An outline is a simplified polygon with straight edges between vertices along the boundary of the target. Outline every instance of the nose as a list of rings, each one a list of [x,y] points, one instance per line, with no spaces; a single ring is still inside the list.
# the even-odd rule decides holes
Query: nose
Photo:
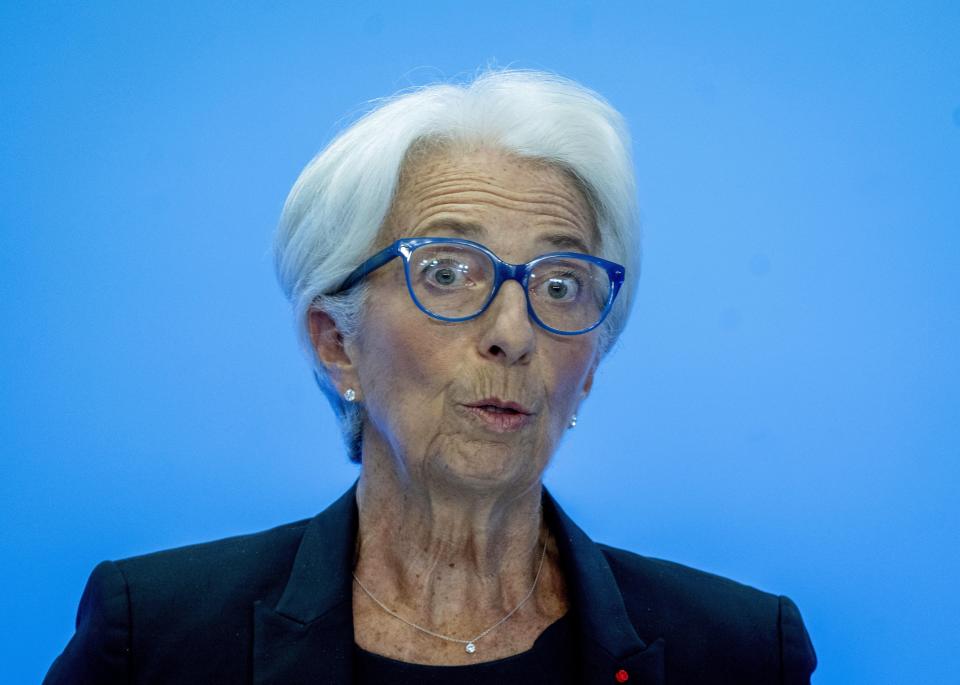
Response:
[[[507,365],[524,364],[529,362],[535,348],[536,333],[534,329],[535,324],[529,318],[525,293],[521,284],[513,280],[503,283],[493,302],[480,318],[482,333],[478,341],[479,353],[484,357]]]

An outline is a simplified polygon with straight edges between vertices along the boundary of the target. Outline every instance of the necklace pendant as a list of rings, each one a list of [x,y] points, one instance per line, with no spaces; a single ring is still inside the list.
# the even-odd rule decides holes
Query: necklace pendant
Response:
[[[473,642],[469,642],[465,645],[465,649],[466,653],[471,654],[475,653],[476,649],[476,647],[474,643]]]

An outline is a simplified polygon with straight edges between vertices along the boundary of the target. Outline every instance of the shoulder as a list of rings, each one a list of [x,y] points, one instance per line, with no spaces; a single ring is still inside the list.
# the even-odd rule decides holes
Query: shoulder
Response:
[[[281,593],[310,518],[258,532],[146,554],[116,561],[115,566],[126,581],[131,604],[143,608],[153,605],[157,611],[146,611],[143,615],[171,617],[178,616],[199,616],[204,613],[197,610],[203,607],[221,613],[232,607],[248,608],[252,601],[277,597]]]
[[[743,622],[764,622],[776,617],[778,610],[778,599],[775,595],[721,576],[670,561],[645,556],[598,543],[613,572],[631,614],[653,611],[669,614],[675,612],[700,625],[719,620],[729,624],[732,616]]]
[[[239,682],[250,676],[246,671],[254,639],[252,618],[254,603],[260,601],[276,604],[283,592],[309,521],[305,520],[254,533],[119,560],[114,564],[126,583],[129,606],[129,646],[134,669],[140,673],[148,673],[164,682]]]
[[[64,683],[121,683],[133,678],[135,673],[147,674],[161,682],[233,682],[243,680],[252,638],[251,612],[254,601],[280,597],[309,520],[304,520],[256,533],[101,563],[91,573],[79,605],[75,635],[46,675],[45,685]]]
[[[310,518],[258,532],[154,552],[118,560],[115,562],[130,584],[144,582],[158,589],[172,584],[182,590],[184,583],[196,589],[210,590],[209,581],[214,581],[217,586],[229,585],[233,581],[247,585],[261,577],[275,579],[276,572],[286,568],[288,572]]]
[[[797,673],[797,682],[805,682],[816,665],[816,656],[798,609],[788,597],[767,592],[725,577],[666,560],[643,556],[632,552],[600,544],[599,549],[607,560],[619,587],[629,616],[641,637],[648,640],[664,637],[673,654],[673,660],[690,664],[726,664],[731,670],[746,662],[767,672],[780,672],[784,682],[794,682],[790,674]]]

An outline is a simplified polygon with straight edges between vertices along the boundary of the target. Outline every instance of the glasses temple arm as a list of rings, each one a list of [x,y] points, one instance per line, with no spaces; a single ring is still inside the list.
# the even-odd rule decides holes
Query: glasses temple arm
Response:
[[[334,295],[339,294],[351,288],[362,280],[368,275],[381,267],[396,257],[400,255],[399,246],[395,243],[367,259],[351,272],[336,290],[332,294]]]

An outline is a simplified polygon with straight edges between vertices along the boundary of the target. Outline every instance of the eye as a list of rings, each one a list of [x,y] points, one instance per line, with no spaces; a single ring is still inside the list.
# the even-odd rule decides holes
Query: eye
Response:
[[[433,287],[444,289],[452,289],[469,286],[470,284],[469,274],[470,266],[458,260],[447,258],[432,258],[432,259],[420,261],[419,270],[420,278]]]
[[[581,283],[576,274],[572,272],[566,273],[554,273],[544,280],[541,288],[550,300],[557,303],[572,302],[577,299],[581,288]]]
[[[457,276],[457,272],[453,269],[449,267],[443,267],[434,270],[432,276],[434,281],[439,284],[445,286],[453,285],[456,281]]]

